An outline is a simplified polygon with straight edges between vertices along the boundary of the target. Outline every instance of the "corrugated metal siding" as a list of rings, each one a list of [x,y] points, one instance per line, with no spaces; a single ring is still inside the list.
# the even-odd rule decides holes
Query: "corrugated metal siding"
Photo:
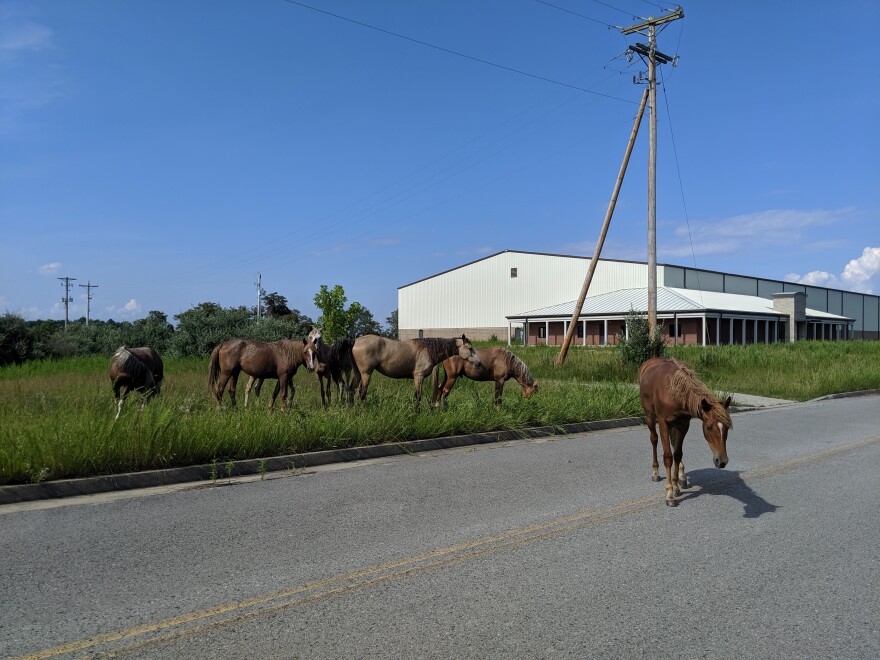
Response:
[[[429,328],[506,327],[508,314],[575,300],[579,295],[590,261],[584,258],[514,252],[506,252],[398,289],[398,327],[408,329]],[[590,296],[644,285],[647,276],[645,264],[605,261],[600,260],[591,284]],[[511,277],[511,268],[517,268],[517,277]]]

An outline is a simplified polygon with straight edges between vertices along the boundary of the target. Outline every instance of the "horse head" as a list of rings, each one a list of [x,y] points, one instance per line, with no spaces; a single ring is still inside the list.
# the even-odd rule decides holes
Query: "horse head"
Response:
[[[307,339],[317,345],[322,340],[323,328],[318,328],[313,326],[310,332],[307,337]]]
[[[308,337],[303,339],[303,347],[302,352],[304,364],[309,372],[313,372],[317,366],[317,348],[314,341],[312,340],[311,335]]]
[[[703,433],[712,451],[715,467],[724,468],[729,461],[726,446],[728,432],[731,426],[728,410],[732,398],[728,396],[723,402],[713,404],[704,398],[701,402]]]
[[[464,334],[460,338],[456,338],[456,344],[458,348],[458,357],[469,362],[475,367],[481,367],[482,364],[473,347]]]
[[[524,398],[530,398],[534,393],[538,391],[538,381],[534,381],[532,384],[524,386],[522,389]]]

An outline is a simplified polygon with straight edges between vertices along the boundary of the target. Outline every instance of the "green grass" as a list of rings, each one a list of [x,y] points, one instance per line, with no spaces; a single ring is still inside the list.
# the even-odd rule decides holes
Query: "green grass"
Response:
[[[207,359],[166,360],[166,377],[162,394],[139,413],[139,395],[130,396],[119,420],[114,423],[115,405],[106,371],[108,359],[95,357],[32,363],[0,370],[0,485],[217,462],[220,477],[231,460],[486,431],[627,417],[642,414],[635,388],[636,370],[621,365],[613,349],[572,348],[563,368],[553,366],[559,349],[548,347],[514,349],[541,383],[539,392],[529,400],[522,399],[520,386],[509,380],[500,409],[493,406],[494,384],[459,379],[451,394],[447,412],[431,408],[427,386],[419,415],[412,408],[412,381],[396,381],[374,374],[365,405],[321,407],[316,377],[301,370],[295,377],[296,395],[291,410],[266,413],[271,384],[248,410],[242,410],[244,379],[239,380],[239,410],[217,410],[207,389]],[[804,400],[834,392],[880,388],[880,342],[803,343],[782,345],[708,348],[676,348],[670,353],[692,365],[707,385],[719,391]]]

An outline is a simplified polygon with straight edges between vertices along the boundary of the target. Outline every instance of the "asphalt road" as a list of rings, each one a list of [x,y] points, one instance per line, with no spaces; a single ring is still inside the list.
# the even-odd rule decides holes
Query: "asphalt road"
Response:
[[[785,406],[734,415],[727,470],[712,469],[710,451],[695,424],[685,445],[685,466],[693,486],[676,509],[663,505],[663,484],[651,483],[648,435],[644,427],[395,458],[328,468],[265,480],[0,507],[0,656],[77,657],[106,654],[124,657],[445,658],[667,657],[756,658],[879,658],[880,649],[880,398],[873,396]]]

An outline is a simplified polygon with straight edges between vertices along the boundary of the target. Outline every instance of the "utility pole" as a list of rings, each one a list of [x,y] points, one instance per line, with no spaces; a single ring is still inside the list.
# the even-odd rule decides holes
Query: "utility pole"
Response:
[[[637,33],[648,37],[648,44],[637,43],[629,48],[648,62],[648,73],[650,116],[649,124],[650,128],[648,174],[648,318],[649,332],[653,333],[656,326],[657,297],[656,228],[656,64],[675,63],[675,59],[656,50],[656,27],[684,17],[683,9],[678,5],[672,12],[659,17],[650,17],[644,21],[620,30],[625,35]]]
[[[73,301],[73,298],[69,294],[71,283],[72,281],[76,281],[76,278],[64,277],[56,278],[64,282],[65,296],[61,299],[65,307],[65,322],[64,329],[67,330],[69,319],[69,303]]]
[[[78,285],[82,288],[87,288],[87,307],[86,326],[90,325],[89,324],[90,318],[90,302],[92,298],[91,289],[99,287],[96,285],[91,285],[90,281],[85,285]]]
[[[261,311],[262,303],[262,298],[264,291],[261,285],[261,273],[258,273],[258,278],[256,283],[257,291],[256,319],[258,322],[262,317]]]
[[[579,298],[576,304],[569,327],[559,354],[555,362],[555,366],[562,366],[568,351],[594,273],[597,266],[617,200],[624,178],[632,150],[636,139],[648,96],[648,90],[644,90],[640,105],[614,188],[597,244],[586,275]]]

